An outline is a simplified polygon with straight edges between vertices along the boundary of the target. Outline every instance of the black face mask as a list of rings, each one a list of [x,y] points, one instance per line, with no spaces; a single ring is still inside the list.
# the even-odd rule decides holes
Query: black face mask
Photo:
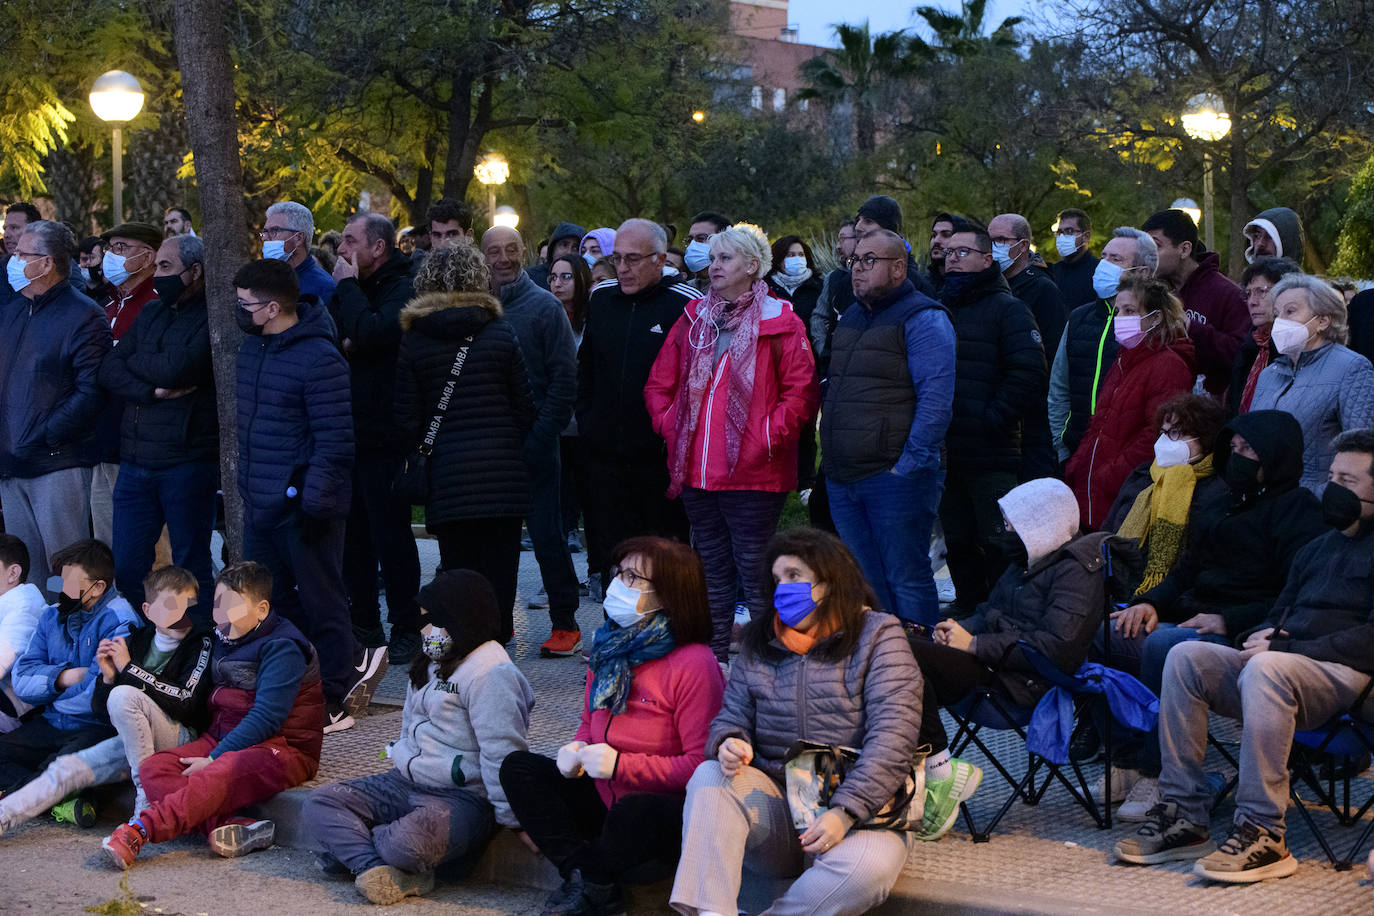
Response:
[[[187,288],[179,273],[175,275],[153,277],[153,288],[162,302],[169,306],[176,304]]]
[[[264,327],[254,323],[253,318],[253,312],[242,307],[238,307],[235,314],[236,320],[240,328],[247,334],[257,336],[261,336],[264,331]]]
[[[978,278],[978,274],[970,273],[950,272],[946,271],[944,286],[942,292],[946,302],[961,303],[970,292]]]
[[[59,623],[65,624],[66,620],[73,614],[81,611],[85,595],[91,589],[88,589],[76,597],[69,596],[65,592],[59,593],[56,603]]]
[[[1224,477],[1226,482],[1232,491],[1236,493],[1247,493],[1259,489],[1258,475],[1261,465],[1259,461],[1233,453],[1228,458]]]
[[[1012,566],[1025,570],[1028,566],[1028,552],[1024,542],[1016,532],[1003,531],[995,534],[990,540]]]
[[[1363,510],[1362,501],[1354,492],[1343,486],[1333,482],[1327,484],[1322,497],[1323,516],[1326,523],[1337,530],[1343,531],[1360,522]]]

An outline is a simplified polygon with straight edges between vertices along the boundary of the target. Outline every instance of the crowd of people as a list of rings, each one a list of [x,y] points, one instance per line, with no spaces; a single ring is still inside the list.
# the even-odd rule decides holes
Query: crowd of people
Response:
[[[602,229],[560,222],[534,250],[507,226],[475,236],[469,207],[444,198],[403,238],[387,216],[362,211],[319,238],[309,208],[287,200],[266,209],[259,258],[235,274],[237,491],[243,505],[242,560],[219,569],[211,551],[222,469],[202,243],[183,208],[85,239],[23,202],[5,212],[0,316],[0,835],[43,812],[92,823],[91,787],[132,778],[136,809],[102,844],[112,861],[130,868],[144,846],[200,830],[224,857],[271,846],[275,826],[242,810],[315,776],[324,735],[351,727],[390,664],[410,666],[406,702],[388,773],[315,789],[307,805],[322,870],[382,904],[431,890],[436,866],[478,855],[498,828],[511,828],[561,872],[546,914],[616,914],[638,868],[675,866],[671,905],[682,914],[736,913],[742,869],[794,880],[769,913],[860,913],[884,901],[916,841],[939,841],[983,780],[979,766],[953,757],[939,711],[984,688],[1025,709],[1049,691],[1037,663],[1071,674],[1090,659],[1122,668],[1160,697],[1159,728],[1134,735],[1110,782],[1121,819],[1142,825],[1114,848],[1122,863],[1192,860],[1208,879],[1239,883],[1294,873],[1283,830],[1292,736],[1364,703],[1374,668],[1374,371],[1356,348],[1374,293],[1347,297],[1303,270],[1303,228],[1291,209],[1264,210],[1250,224],[1242,285],[1227,279],[1185,212],[1166,209],[1111,232],[1098,257],[1087,212],[1060,212],[1052,267],[1035,250],[1025,216],[936,214],[921,265],[896,200],[874,195],[837,231],[837,267],[824,274],[809,243],[707,210],[691,217],[680,249],[674,227],[635,217]],[[533,689],[510,656],[522,539],[536,558],[550,627],[540,655],[587,660],[579,727],[551,760],[528,749]],[[1220,846],[1209,835],[1213,786],[1203,768],[1208,711],[1243,719],[1234,825]],[[1104,549],[1137,572],[1103,639]],[[441,567],[423,588],[411,507],[438,543]],[[843,778],[799,802],[820,758],[844,752]],[[600,602],[606,619],[585,642],[575,614],[584,596]],[[812,527],[777,529],[795,491]],[[953,595],[936,586],[942,544]]]

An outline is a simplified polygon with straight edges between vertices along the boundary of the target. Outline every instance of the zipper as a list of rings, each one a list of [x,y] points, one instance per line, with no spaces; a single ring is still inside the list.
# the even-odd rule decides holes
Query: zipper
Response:
[[[709,451],[711,424],[711,417],[715,391],[723,375],[729,356],[728,351],[718,365],[708,398],[704,414],[705,426],[703,436],[702,456],[699,477],[701,489],[706,489],[706,473]]]
[[[622,398],[629,357],[632,333],[633,328],[637,314],[638,302],[632,298],[630,312],[625,323],[624,344],[622,351],[622,358],[616,383],[616,417],[624,417]],[[618,420],[617,432],[623,437],[624,428],[623,420]]]
[[[1100,433],[1094,441],[1092,451],[1090,455],[1090,461],[1087,479],[1088,505],[1088,517],[1090,522],[1092,515],[1092,479],[1096,453],[1100,440]]]
[[[615,718],[613,714],[609,714],[607,720],[605,730],[603,731],[602,742],[612,747],[614,747],[609,740],[609,730]],[[617,800],[616,788],[612,777],[606,779],[607,787],[611,795],[613,805]]]
[[[800,736],[801,740],[807,740],[806,717],[806,711],[807,705],[805,700],[806,684],[806,672],[808,655],[801,655],[799,663],[797,698],[797,705]]]
[[[254,391],[260,390],[261,376],[265,361],[266,341],[261,341],[260,346],[259,362],[256,372],[254,384]],[[252,430],[255,424],[258,403],[255,397],[253,412],[249,418],[243,441],[247,443],[251,443]],[[247,458],[245,471],[248,479],[252,479],[252,449],[247,447],[244,451]],[[299,495],[303,498],[303,492]]]
[[[771,460],[773,454],[771,446],[771,417],[765,416],[765,435],[768,455]]]

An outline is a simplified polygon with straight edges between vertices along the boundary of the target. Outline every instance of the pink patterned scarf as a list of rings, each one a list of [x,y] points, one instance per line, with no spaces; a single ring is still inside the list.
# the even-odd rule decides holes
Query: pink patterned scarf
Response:
[[[683,349],[675,407],[678,420],[667,494],[672,499],[680,494],[686,481],[689,450],[715,370],[715,342],[720,329],[734,331],[727,350],[730,360],[725,429],[728,471],[732,473],[737,461],[754,385],[757,340],[762,307],[769,297],[767,283],[758,280],[733,304],[722,298],[713,287],[699,306],[696,317],[688,333],[688,346]]]

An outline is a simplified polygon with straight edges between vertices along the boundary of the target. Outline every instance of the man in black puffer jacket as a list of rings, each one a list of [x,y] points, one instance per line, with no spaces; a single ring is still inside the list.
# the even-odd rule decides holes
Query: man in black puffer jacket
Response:
[[[985,228],[971,220],[958,219],[946,250],[946,279],[942,299],[951,314],[958,342],[953,416],[947,436],[948,468],[940,512],[948,549],[947,560],[956,591],[959,614],[969,613],[986,598],[1008,562],[996,543],[1004,527],[997,501],[1017,484],[1022,465],[1022,432],[1024,423],[1036,416],[1036,402],[1044,397],[1048,373],[1040,333],[1026,305],[1013,296],[992,255],[992,243]]]
[[[154,564],[154,548],[165,523],[172,548],[172,563],[195,574],[201,596],[213,596],[211,548],[219,474],[219,427],[206,304],[203,241],[185,234],[166,239],[157,251],[153,284],[160,298],[145,305],[119,344],[101,362],[101,386],[124,402],[121,425],[121,472],[114,489],[114,552],[116,579],[120,592],[137,608],[144,602],[143,580]],[[191,610],[198,622],[209,625],[212,601],[204,599]]]
[[[337,286],[329,304],[349,365],[356,459],[352,476],[352,500],[346,530],[343,565],[353,627],[364,644],[377,647],[387,642],[381,625],[378,580],[380,566],[391,628],[389,661],[406,665],[420,649],[420,615],[416,598],[421,580],[418,552],[410,527],[410,507],[392,496],[391,489],[407,451],[407,441],[395,419],[393,404],[400,336],[399,313],[413,297],[411,260],[395,247],[395,228],[382,214],[366,213],[353,217],[345,227],[334,271]]]

